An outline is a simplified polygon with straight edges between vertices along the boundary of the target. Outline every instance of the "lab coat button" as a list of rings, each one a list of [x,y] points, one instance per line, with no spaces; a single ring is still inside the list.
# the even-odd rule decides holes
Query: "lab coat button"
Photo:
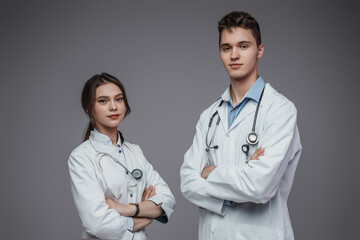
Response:
[[[133,197],[133,194],[130,194],[130,197]]]
[[[119,153],[121,153],[122,152],[120,148]]]
[[[130,172],[126,171],[126,175],[127,174]]]

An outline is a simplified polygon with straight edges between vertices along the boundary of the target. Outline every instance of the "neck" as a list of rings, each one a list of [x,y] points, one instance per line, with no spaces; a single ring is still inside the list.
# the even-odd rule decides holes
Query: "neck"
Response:
[[[254,77],[246,79],[239,80],[231,78],[230,79],[230,85],[231,83],[230,92],[231,98],[233,102],[234,106],[235,106],[243,99],[245,95],[255,83],[257,78],[257,74],[256,77]]]
[[[101,129],[97,128],[98,131],[103,134],[107,136],[111,139],[113,145],[116,145],[117,142],[118,132],[117,128],[103,128]]]

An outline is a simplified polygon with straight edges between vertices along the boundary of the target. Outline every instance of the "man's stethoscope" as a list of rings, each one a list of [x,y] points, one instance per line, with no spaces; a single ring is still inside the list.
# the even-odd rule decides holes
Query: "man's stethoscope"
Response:
[[[207,148],[205,149],[207,153],[208,151],[209,153],[210,149],[214,149],[214,150],[218,149],[218,145],[211,146],[211,144],[213,140],[218,126],[221,120],[217,110],[211,117],[209,121],[208,129],[206,135],[206,144]],[[242,145],[241,149],[248,157],[249,148],[250,150],[250,145],[255,145],[258,143],[259,139],[255,131],[257,117],[261,101],[265,87],[264,87],[261,93],[256,109],[251,132],[248,135],[246,139],[247,143],[247,144]],[[211,138],[209,142],[208,141],[208,136],[211,126],[213,120],[216,115],[218,115],[215,128]],[[222,106],[223,101],[222,99],[218,107]]]
[[[109,187],[105,177],[104,178],[103,170],[100,163],[100,158],[105,155],[107,155],[111,157],[114,161],[115,162],[122,166],[131,177],[135,180],[135,184],[133,185],[129,185],[128,188],[137,186],[137,180],[141,179],[143,175],[143,173],[138,167],[137,159],[132,149],[129,145],[122,141],[123,144],[129,149],[131,153],[136,167],[133,171],[129,171],[127,167],[120,162],[120,161],[110,154],[105,152],[101,152],[96,149],[89,137],[89,142],[96,152],[96,156],[95,161],[99,170],[101,173],[105,183],[106,187],[111,191]],[[124,151],[122,151],[125,160],[125,155]],[[112,192],[111,192],[114,197],[116,197]],[[99,158],[99,155],[103,155],[101,156]]]

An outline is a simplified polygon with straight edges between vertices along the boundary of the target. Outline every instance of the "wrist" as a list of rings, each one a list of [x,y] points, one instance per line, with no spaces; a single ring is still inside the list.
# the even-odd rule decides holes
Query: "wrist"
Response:
[[[139,215],[140,211],[139,204],[137,203],[130,203],[131,211],[130,216],[135,217],[137,217]]]

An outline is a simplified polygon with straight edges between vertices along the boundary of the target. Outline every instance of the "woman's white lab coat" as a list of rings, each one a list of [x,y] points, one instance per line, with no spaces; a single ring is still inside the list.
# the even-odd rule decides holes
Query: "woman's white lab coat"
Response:
[[[126,143],[129,147],[124,146],[118,147],[113,146],[110,138],[96,131],[92,131],[90,136],[91,144],[88,139],[75,149],[74,149],[69,158],[68,163],[71,179],[71,183],[74,200],[84,227],[83,238],[90,238],[136,240],[146,240],[145,229],[132,234],[133,224],[133,219],[130,217],[122,217],[116,210],[108,209],[108,205],[105,203],[106,198],[112,198],[121,203],[132,203],[141,202],[142,194],[146,186],[154,185],[156,191],[156,195],[148,199],[157,204],[162,203],[162,208],[166,214],[157,219],[162,222],[167,222],[173,212],[175,205],[175,199],[168,186],[158,173],[154,170],[151,164],[147,161],[138,145]],[[131,171],[136,168],[141,169],[144,174],[135,187],[136,180],[132,178],[120,164],[116,163],[110,155],[119,161]],[[108,153],[106,154],[100,154],[98,157],[103,174],[100,171],[95,159],[97,155],[96,151]],[[131,151],[136,155],[136,161],[133,157]]]
[[[185,155],[183,164],[180,171],[181,179],[181,191],[188,200],[199,206],[199,240],[252,239],[257,240],[294,239],[292,228],[288,212],[287,201],[302,148],[296,122],[297,114],[295,105],[268,85],[267,83],[259,110],[256,126],[256,131],[259,137],[259,144],[250,148],[249,159],[258,146],[265,148],[265,154],[258,160],[252,160],[246,165],[246,156],[241,149],[242,145],[246,143],[246,137],[251,131],[257,102],[253,101],[248,102],[228,130],[228,115],[227,104],[223,104],[219,107],[221,98],[202,113],[196,127],[196,133],[192,145]],[[222,122],[219,125],[212,144],[220,146],[217,150],[211,149],[207,154],[206,149],[205,138],[210,118],[217,109]],[[208,161],[217,166],[210,174],[206,180],[201,177],[201,172]],[[232,207],[223,205],[225,199],[234,202]],[[215,117],[208,136],[211,136],[216,124]]]

